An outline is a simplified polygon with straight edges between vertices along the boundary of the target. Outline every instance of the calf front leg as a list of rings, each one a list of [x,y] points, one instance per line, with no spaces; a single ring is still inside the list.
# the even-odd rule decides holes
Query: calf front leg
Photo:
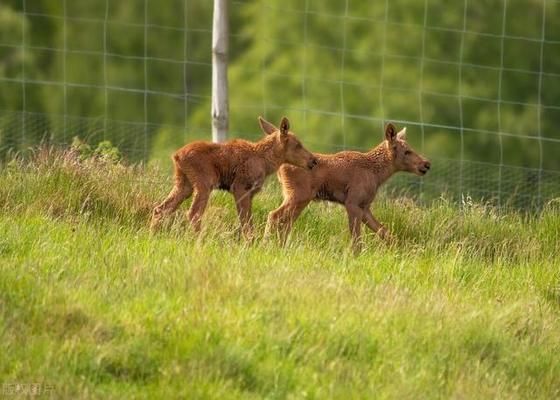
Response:
[[[283,245],[286,241],[288,236],[295,222],[301,213],[309,203],[311,200],[301,200],[297,201],[292,199],[293,200],[285,200],[283,204],[277,209],[269,213],[265,236],[268,236],[272,233],[276,234]]]
[[[370,208],[365,208],[363,211],[363,217],[362,221],[374,232],[379,235],[382,239],[388,242],[392,242],[392,236],[388,230],[378,221],[375,218],[372,214]]]
[[[254,195],[260,188],[262,184],[261,181],[259,181],[250,186],[242,184],[233,184],[232,191],[234,196],[242,234],[248,240],[253,240],[252,206],[252,199]]]
[[[358,252],[361,250],[362,243],[361,242],[361,223],[363,216],[363,210],[358,206],[351,203],[346,203],[345,206],[348,216],[349,227],[352,238],[352,246],[355,251]]]
[[[265,230],[265,238],[269,238],[272,235],[278,235],[281,223],[283,213],[286,206],[286,204],[284,201],[281,206],[274,210],[269,213],[267,218],[267,222]]]

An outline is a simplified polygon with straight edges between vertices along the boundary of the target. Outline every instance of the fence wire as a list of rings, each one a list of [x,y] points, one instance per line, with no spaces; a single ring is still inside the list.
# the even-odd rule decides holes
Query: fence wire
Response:
[[[434,162],[431,172],[421,179],[403,173],[388,183],[387,192],[401,192],[427,201],[442,196],[459,201],[467,197],[501,206],[535,209],[560,196],[560,136],[556,128],[560,119],[560,32],[553,23],[560,15],[558,2],[546,0],[519,3],[506,0],[493,2],[469,1],[458,2],[403,0],[379,2],[267,0],[251,1],[232,1],[230,44],[230,137],[260,138],[255,118],[260,114],[274,121],[287,114],[307,147],[317,152],[370,149],[382,139],[382,128],[388,120],[409,128],[411,144]],[[132,162],[160,159],[165,166],[172,150],[187,141],[210,138],[211,37],[212,3],[174,0],[162,5],[152,0],[94,0],[85,4],[63,0],[52,2],[21,0],[0,6],[0,159],[43,143],[66,145],[76,136],[92,143],[110,139]]]

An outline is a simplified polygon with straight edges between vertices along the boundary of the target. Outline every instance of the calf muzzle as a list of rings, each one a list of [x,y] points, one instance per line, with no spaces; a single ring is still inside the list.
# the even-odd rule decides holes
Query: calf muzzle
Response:
[[[421,167],[420,166],[419,170],[423,175],[426,174],[431,167],[431,163],[429,161],[425,161]]]

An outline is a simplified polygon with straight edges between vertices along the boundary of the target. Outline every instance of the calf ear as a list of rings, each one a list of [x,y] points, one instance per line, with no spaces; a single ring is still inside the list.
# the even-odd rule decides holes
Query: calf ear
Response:
[[[288,134],[290,127],[289,121],[287,117],[284,116],[281,121],[280,124],[280,132],[285,135]]]
[[[259,115],[258,119],[261,129],[265,134],[269,135],[279,130],[278,129],[277,127],[276,127],[271,123],[267,121]]]
[[[397,138],[400,140],[406,141],[407,137],[406,136],[406,127],[399,132],[398,131]]]
[[[385,137],[388,142],[391,143],[394,141],[397,135],[397,132],[395,127],[392,123],[388,123],[385,128]]]

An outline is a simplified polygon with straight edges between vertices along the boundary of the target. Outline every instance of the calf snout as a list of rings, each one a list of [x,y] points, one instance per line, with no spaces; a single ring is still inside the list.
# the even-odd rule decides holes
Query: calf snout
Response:
[[[420,168],[420,172],[423,174],[426,174],[431,167],[431,165],[430,161],[426,161],[428,160],[424,161]]]
[[[308,167],[309,169],[313,169],[318,163],[318,162],[317,158],[313,157],[308,163]]]

